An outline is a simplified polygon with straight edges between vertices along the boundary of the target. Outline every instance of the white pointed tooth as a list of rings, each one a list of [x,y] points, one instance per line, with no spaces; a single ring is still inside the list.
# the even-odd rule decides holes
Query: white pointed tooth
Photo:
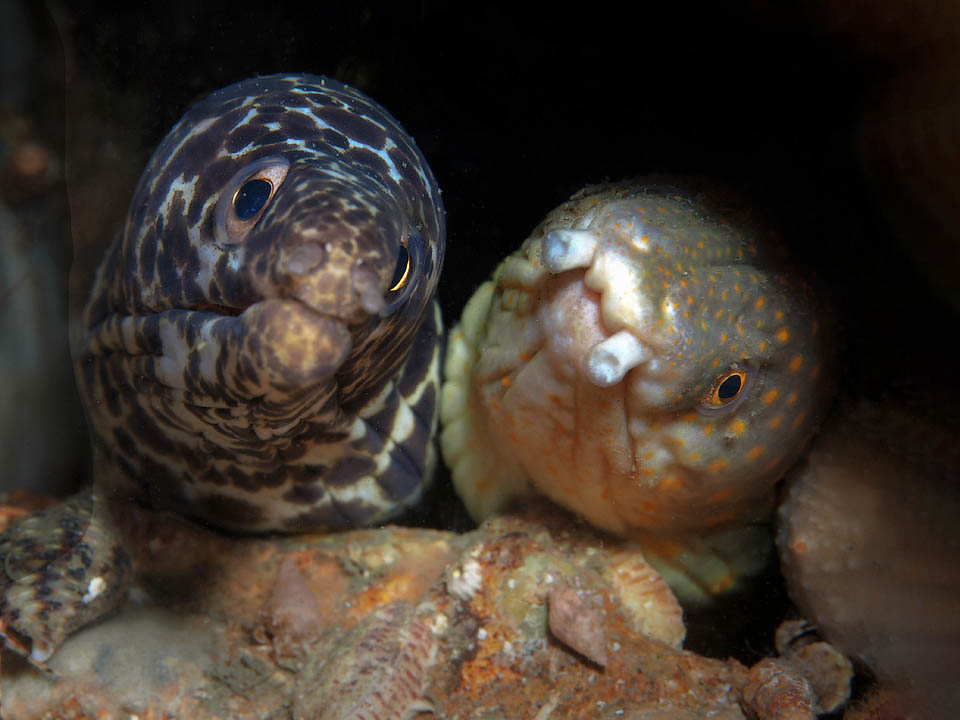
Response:
[[[601,387],[609,387],[621,381],[627,372],[648,359],[650,354],[646,347],[629,331],[621,330],[605,340],[593,346],[586,357],[586,372],[592,382]]]
[[[585,230],[556,229],[547,233],[543,240],[542,261],[544,266],[552,273],[558,273],[575,268],[589,266],[592,261],[599,239],[595,233]]]

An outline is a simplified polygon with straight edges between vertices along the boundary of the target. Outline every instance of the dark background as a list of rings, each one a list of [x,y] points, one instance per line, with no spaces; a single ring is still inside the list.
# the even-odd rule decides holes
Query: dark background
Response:
[[[363,90],[389,109],[417,141],[438,177],[448,214],[447,256],[438,296],[450,325],[474,289],[551,209],[586,184],[654,173],[706,175],[752,187],[758,205],[775,208],[797,265],[821,286],[835,313],[845,360],[841,378],[845,393],[856,396],[910,398],[917,404],[956,408],[955,370],[943,343],[957,332],[956,229],[924,204],[921,181],[890,164],[886,144],[907,144],[885,130],[890,110],[881,101],[893,80],[954,31],[956,18],[926,11],[934,4],[785,2],[637,3],[623,7],[593,3],[558,4],[316,3],[302,10],[271,0],[252,3],[131,2],[118,4],[84,0],[30,11],[47,48],[62,50],[66,148],[73,225],[75,286],[89,284],[92,265],[116,228],[145,158],[190,102],[214,89],[252,75],[292,70],[331,75]],[[755,590],[691,625],[689,646],[720,656],[732,651],[745,660],[770,651],[770,630],[788,609],[774,568]],[[441,494],[417,521],[460,528],[465,523],[440,481]],[[944,176],[935,183],[956,190],[956,179]],[[83,292],[72,293],[71,310],[78,311]],[[960,148],[954,133],[946,147]]]
[[[838,222],[846,226],[862,200],[851,151],[853,123],[870,68],[859,66],[817,28],[814,17],[798,10],[777,11],[736,3],[715,4],[637,4],[630,11],[576,6],[576,13],[550,4],[537,11],[517,5],[430,3],[318,3],[311,13],[267,1],[243,5],[132,2],[105,12],[99,3],[73,11],[77,65],[112,91],[145,97],[150,111],[131,129],[144,149],[153,147],[190,101],[216,88],[254,74],[295,71],[329,74],[360,88],[386,106],[414,136],[437,174],[450,219],[447,263],[440,295],[447,318],[454,318],[473,289],[549,210],[585,184],[655,172],[708,174],[758,184],[797,204],[794,221],[805,237],[804,253],[814,256]]]
[[[560,5],[416,3],[317,3],[304,10],[268,0],[250,3],[133,2],[114,4],[82,0],[56,12],[68,55],[68,124],[96,114],[105,130],[131,149],[124,158],[137,175],[145,157],[190,102],[212,90],[251,75],[291,70],[327,74],[359,87],[387,107],[416,139],[438,177],[448,213],[447,259],[439,295],[448,323],[453,321],[477,284],[525,237],[547,211],[587,184],[653,173],[694,173],[747,184],[759,206],[775,208],[783,231],[794,244],[793,261],[824,287],[850,342],[864,344],[850,352],[857,382],[916,385],[902,358],[878,364],[890,351],[891,332],[905,346],[929,345],[928,336],[957,321],[944,308],[958,308],[956,227],[935,227],[923,194],[931,185],[913,184],[912,167],[891,167],[888,146],[911,146],[910,132],[931,134],[926,127],[902,129],[881,102],[892,79],[939,43],[947,44],[960,13],[942,17],[936,3],[842,3],[738,1],[721,3],[693,2]],[[940,366],[937,355],[909,361],[929,372]],[[123,209],[127,183],[113,192],[112,207]]]

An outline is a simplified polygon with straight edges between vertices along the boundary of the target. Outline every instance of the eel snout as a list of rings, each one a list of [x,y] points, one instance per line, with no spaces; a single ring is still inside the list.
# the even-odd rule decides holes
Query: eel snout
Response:
[[[541,260],[545,268],[561,281],[561,286],[547,305],[545,335],[563,337],[565,328],[575,328],[576,336],[591,341],[583,350],[580,365],[588,381],[601,388],[619,384],[631,370],[655,358],[660,344],[651,321],[657,311],[657,300],[647,287],[647,269],[642,256],[650,250],[650,240],[636,210],[627,203],[618,203],[601,215],[592,218],[587,229],[552,229],[542,237]]]

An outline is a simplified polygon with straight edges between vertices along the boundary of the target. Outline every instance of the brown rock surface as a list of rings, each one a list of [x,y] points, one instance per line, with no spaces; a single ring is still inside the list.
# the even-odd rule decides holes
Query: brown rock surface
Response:
[[[466,534],[395,527],[295,538],[227,538],[174,518],[154,516],[144,534],[152,539],[133,554],[147,579],[119,613],[74,635],[49,663],[56,676],[47,677],[7,652],[3,658],[3,718],[195,717],[268,718],[339,718],[365,711],[379,717],[408,718],[429,710],[444,718],[704,717],[743,718],[738,702],[747,670],[736,661],[708,659],[678,648],[684,634],[680,609],[662,581],[623,543],[612,543],[554,508],[536,507],[520,515],[504,516]],[[547,598],[559,590],[574,592],[593,616],[594,634],[601,633],[608,660],[603,669],[561,643],[548,630]]]

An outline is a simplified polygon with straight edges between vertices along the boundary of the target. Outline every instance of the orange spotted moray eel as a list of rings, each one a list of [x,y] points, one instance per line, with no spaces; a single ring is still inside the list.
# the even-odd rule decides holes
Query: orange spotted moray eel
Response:
[[[441,358],[441,321],[435,294],[444,254],[445,218],[437,182],[416,144],[385,109],[359,92],[332,79],[308,75],[274,75],[242,81],[203,98],[188,110],[154,152],[137,186],[124,227],[102,260],[85,313],[77,374],[95,440],[95,488],[0,536],[0,633],[7,645],[41,667],[68,633],[108,610],[121,597],[130,560],[113,537],[105,504],[128,498],[153,508],[178,511],[224,530],[289,532],[335,529],[380,523],[416,503],[432,474]]]
[[[683,600],[705,602],[763,566],[772,548],[769,527],[774,485],[801,454],[824,415],[833,393],[831,343],[817,295],[789,269],[781,245],[764,224],[754,219],[735,192],[690,180],[617,183],[588,187],[554,210],[475,293],[449,336],[441,398],[441,449],[457,491],[477,521],[525,496],[541,494],[580,515],[596,527],[640,541],[648,558]]]

